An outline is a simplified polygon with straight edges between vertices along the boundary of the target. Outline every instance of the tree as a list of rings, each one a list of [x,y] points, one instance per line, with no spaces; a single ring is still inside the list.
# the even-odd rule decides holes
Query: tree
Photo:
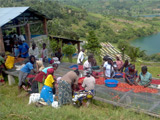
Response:
[[[124,55],[126,51],[129,46],[127,42],[122,40],[121,39],[118,43],[118,47],[120,50],[122,54],[122,58],[124,61]]]
[[[131,59],[131,61],[136,62],[136,60],[140,53],[140,48],[136,47],[129,46],[131,47],[128,48],[128,54]]]
[[[94,32],[95,31],[90,31],[88,36],[87,37],[87,42],[84,46],[84,48],[88,50],[88,52],[94,54],[94,55],[98,55],[100,52],[100,50],[101,46],[99,41]]]
[[[72,64],[72,53],[73,55],[76,51],[76,49],[74,45],[64,45],[62,49],[64,54],[68,57],[69,60]]]

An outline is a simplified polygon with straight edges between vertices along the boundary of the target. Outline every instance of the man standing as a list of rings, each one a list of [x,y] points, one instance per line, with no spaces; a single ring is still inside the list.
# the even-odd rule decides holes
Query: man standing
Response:
[[[58,59],[60,62],[62,58],[61,48],[59,48],[57,52],[56,51],[55,55]]]
[[[82,66],[84,58],[84,53],[85,49],[82,49],[80,53],[78,55],[77,64],[81,64]]]
[[[25,58],[29,57],[28,51],[29,49],[29,47],[27,43],[23,42],[20,40],[19,43],[19,52],[20,52],[19,56],[23,58]]]
[[[36,57],[34,58],[38,58],[39,53],[38,46],[37,48],[35,43],[32,43],[32,47],[30,48],[29,49],[29,56],[34,55]]]
[[[91,66],[92,68],[91,63],[92,61],[93,63],[93,55],[89,55],[88,58],[89,59],[85,61],[83,65],[83,66],[84,73],[85,77],[88,71],[92,71]]]

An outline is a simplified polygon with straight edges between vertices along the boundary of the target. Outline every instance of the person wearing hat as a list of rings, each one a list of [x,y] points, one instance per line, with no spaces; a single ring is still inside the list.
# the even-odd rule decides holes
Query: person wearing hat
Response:
[[[53,91],[52,91],[55,81],[53,77],[54,69],[53,68],[49,68],[47,71],[47,76],[45,80],[44,85],[42,89],[40,94],[40,98],[42,98],[46,103],[50,105],[51,104],[52,104],[54,100],[53,95]]]

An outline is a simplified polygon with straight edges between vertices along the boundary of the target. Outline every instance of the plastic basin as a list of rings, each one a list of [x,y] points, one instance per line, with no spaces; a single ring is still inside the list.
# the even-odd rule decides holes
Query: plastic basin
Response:
[[[78,69],[78,65],[73,65],[68,68],[74,68]]]
[[[118,83],[118,81],[113,79],[109,79],[105,80],[105,85],[108,87],[117,87]]]
[[[114,77],[117,78],[123,78],[123,74],[121,73],[116,73]]]

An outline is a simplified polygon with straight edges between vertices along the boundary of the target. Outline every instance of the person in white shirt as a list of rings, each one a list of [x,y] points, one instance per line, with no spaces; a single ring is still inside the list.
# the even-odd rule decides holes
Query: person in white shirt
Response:
[[[85,49],[82,49],[80,53],[78,54],[77,63],[78,64],[83,64],[84,57],[84,53]]]
[[[84,74],[85,75],[87,74],[85,73],[89,70],[91,70],[91,66],[92,68],[91,63],[93,60],[93,55],[89,55],[91,56],[88,56],[88,60],[84,62],[83,66]]]
[[[20,40],[24,42],[25,40],[24,36],[21,34],[20,33],[18,37],[19,39]]]
[[[35,43],[32,43],[32,47],[29,48],[29,56],[33,55],[34,56],[36,57],[34,58],[38,58],[39,54],[39,51],[38,46],[37,48]]]
[[[87,73],[85,74],[87,74],[85,78],[84,79],[82,86],[84,89],[85,87],[85,91],[92,91],[94,94],[95,84],[95,78],[90,74],[92,74],[91,71],[87,71]]]
[[[105,79],[112,78],[116,75],[115,74],[116,66],[114,64],[112,59],[110,58],[109,57],[105,63],[104,62],[103,69],[104,77]]]

